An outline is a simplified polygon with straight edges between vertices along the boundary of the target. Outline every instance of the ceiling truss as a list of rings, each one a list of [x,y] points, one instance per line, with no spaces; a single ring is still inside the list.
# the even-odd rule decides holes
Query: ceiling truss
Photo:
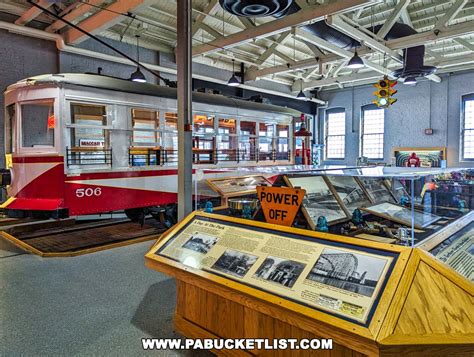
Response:
[[[403,65],[403,48],[425,45],[425,63],[438,66],[440,73],[474,68],[474,2],[467,0],[392,0],[388,1],[350,0],[296,0],[297,4],[304,10],[281,18],[238,18],[223,11],[218,0],[193,0],[193,61],[229,70],[232,68],[232,61],[244,63],[246,67],[245,80],[249,82],[256,81],[268,81],[286,85],[289,91],[294,91],[336,87],[369,81],[391,72]],[[92,33],[134,44],[134,34],[140,32],[143,46],[162,51],[173,51],[176,45],[176,1],[133,0],[65,0],[62,7],[54,6],[55,11],[65,18]],[[48,32],[61,34],[69,45],[78,44],[85,39],[84,35],[65,25],[62,21],[48,17],[36,8],[29,5],[23,0],[4,0],[0,6],[0,11],[17,15],[16,24],[28,27],[32,21],[43,24],[43,29]],[[304,30],[302,26],[321,20],[341,32],[362,43],[357,53],[364,59],[366,67],[356,72],[347,68],[347,61],[353,56],[353,49],[339,47]],[[396,22],[402,22],[418,30],[417,34],[394,39],[383,40]],[[53,9],[51,0],[38,0],[41,6]],[[433,75],[428,78],[436,82],[442,81],[439,76]],[[374,32],[373,27],[378,25],[380,30]]]

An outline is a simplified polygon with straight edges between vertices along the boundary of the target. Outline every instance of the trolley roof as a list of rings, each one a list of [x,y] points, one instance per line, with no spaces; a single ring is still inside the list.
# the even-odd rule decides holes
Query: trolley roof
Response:
[[[27,78],[9,86],[6,91],[13,90],[24,86],[41,85],[54,85],[58,86],[65,85],[73,85],[139,94],[164,98],[177,99],[177,89],[148,83],[139,83],[123,79],[115,78],[102,75],[94,74],[64,73],[66,74],[47,74]],[[252,110],[284,114],[294,116],[299,116],[300,112],[290,108],[267,104],[259,103],[232,98],[221,95],[193,92],[192,95],[194,102]]]

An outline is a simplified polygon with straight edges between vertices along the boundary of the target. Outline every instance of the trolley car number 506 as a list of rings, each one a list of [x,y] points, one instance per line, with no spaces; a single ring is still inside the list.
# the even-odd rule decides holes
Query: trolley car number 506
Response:
[[[85,197],[100,196],[102,192],[100,187],[94,189],[92,188],[82,188],[76,189],[76,197],[80,198]]]

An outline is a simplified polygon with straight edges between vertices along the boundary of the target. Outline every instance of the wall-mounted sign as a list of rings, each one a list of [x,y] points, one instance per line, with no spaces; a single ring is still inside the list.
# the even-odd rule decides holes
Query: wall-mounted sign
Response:
[[[277,224],[287,226],[291,226],[306,193],[304,189],[281,187],[273,187],[257,186],[257,195],[266,220],[269,223]]]
[[[80,147],[88,147],[90,148],[97,147],[99,148],[104,147],[104,140],[98,140],[84,139],[80,139]]]

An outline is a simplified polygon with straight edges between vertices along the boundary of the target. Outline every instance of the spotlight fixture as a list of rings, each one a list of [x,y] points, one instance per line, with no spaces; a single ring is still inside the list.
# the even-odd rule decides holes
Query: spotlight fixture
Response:
[[[405,79],[404,84],[409,85],[416,85],[417,83],[416,77],[409,77]]]
[[[142,72],[141,71],[139,66],[137,66],[137,68],[135,72],[133,72],[130,78],[130,80],[135,82],[144,83],[146,82],[146,78]],[[137,49],[137,63],[140,63],[139,56],[139,35],[136,35],[137,43],[136,47]]]
[[[347,65],[347,68],[354,69],[364,68],[364,63],[361,57],[358,56],[357,50],[355,50],[354,56],[350,59]]]
[[[239,80],[236,78],[235,73],[235,69],[234,67],[235,61],[236,60],[232,59],[232,66],[233,70],[232,71],[232,75],[230,79],[228,81],[227,85],[230,86],[239,86],[240,84]]]

